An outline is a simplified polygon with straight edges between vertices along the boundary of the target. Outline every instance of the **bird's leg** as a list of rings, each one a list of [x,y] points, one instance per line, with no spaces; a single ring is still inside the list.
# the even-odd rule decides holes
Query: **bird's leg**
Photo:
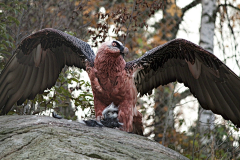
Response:
[[[119,108],[118,119],[122,124],[123,122],[122,130],[126,131],[127,132],[133,132],[133,111],[131,105],[130,107],[128,103],[127,105],[127,101],[126,103],[124,102],[119,105],[120,106]]]
[[[94,103],[95,113],[96,119],[100,121],[103,117],[102,114],[103,111],[106,107],[106,105],[101,102],[101,101],[96,98],[94,99]]]

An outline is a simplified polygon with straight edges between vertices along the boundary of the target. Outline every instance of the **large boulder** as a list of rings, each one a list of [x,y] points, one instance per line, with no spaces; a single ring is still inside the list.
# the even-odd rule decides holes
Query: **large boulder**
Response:
[[[0,159],[4,160],[5,159],[35,159],[78,159],[152,159],[156,160],[179,159],[185,160],[187,158],[176,152],[142,136],[128,133],[116,129],[93,127],[89,127],[78,122],[74,122],[63,119],[56,119],[45,116],[0,116]]]

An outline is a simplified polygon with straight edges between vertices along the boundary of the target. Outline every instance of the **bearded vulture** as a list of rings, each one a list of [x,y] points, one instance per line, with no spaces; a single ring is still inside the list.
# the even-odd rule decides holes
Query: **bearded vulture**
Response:
[[[16,49],[15,53],[10,59],[1,73],[0,78],[0,105],[1,115],[7,114],[11,109],[15,102],[19,105],[23,103],[26,99],[33,99],[38,94],[43,93],[45,89],[50,88],[54,85],[62,69],[65,65],[78,67],[87,71],[91,82],[94,99],[94,104],[96,117],[101,117],[103,110],[113,102],[118,107],[118,119],[123,125],[121,130],[142,134],[142,114],[136,109],[137,95],[141,96],[149,92],[156,87],[177,81],[188,87],[193,95],[197,98],[199,102],[204,109],[211,110],[215,113],[221,115],[224,119],[232,121],[235,125],[240,126],[240,78],[215,56],[197,45],[183,39],[175,39],[146,52],[143,56],[132,61],[127,62],[123,59],[124,55],[128,53],[128,49],[119,41],[104,42],[98,49],[96,57],[89,44],[75,37],[55,29],[48,28],[39,31],[25,38]]]

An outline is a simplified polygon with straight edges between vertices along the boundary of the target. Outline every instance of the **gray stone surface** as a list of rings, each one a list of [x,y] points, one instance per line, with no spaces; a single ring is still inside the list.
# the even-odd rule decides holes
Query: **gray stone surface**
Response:
[[[62,119],[56,119],[44,116],[0,116],[0,159],[3,160],[36,159],[91,159],[165,159],[163,160],[172,159],[180,159],[185,160],[186,158],[178,153],[155,142],[150,140],[145,137],[127,133],[116,129],[92,127],[88,127],[82,124]]]

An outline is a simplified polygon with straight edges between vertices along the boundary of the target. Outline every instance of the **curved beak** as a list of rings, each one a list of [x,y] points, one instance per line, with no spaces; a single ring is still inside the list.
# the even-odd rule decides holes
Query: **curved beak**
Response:
[[[125,55],[128,54],[129,51],[127,47],[121,47],[120,49],[120,53],[123,57],[123,59]]]

